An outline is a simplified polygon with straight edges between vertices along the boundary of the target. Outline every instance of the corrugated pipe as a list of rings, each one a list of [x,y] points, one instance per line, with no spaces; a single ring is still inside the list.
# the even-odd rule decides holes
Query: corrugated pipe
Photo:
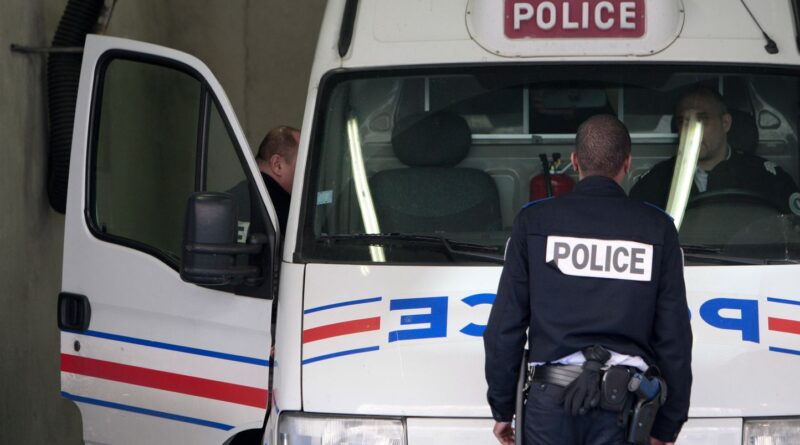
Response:
[[[80,54],[51,53],[48,57],[47,70],[49,126],[50,126],[48,165],[48,198],[53,209],[61,213],[65,213],[72,134],[77,94],[80,76],[81,60]],[[82,47],[85,43],[86,35],[92,31],[96,25],[104,4],[104,0],[70,0],[60,21],[52,43],[52,47]]]

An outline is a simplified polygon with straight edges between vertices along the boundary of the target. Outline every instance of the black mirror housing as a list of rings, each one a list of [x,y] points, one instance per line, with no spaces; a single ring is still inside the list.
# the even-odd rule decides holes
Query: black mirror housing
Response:
[[[261,254],[264,241],[255,235],[249,244],[237,244],[237,205],[231,194],[214,192],[201,192],[190,195],[187,204],[184,230],[182,259],[180,274],[184,281],[202,285],[217,286],[243,283],[256,285],[262,278],[260,268],[247,265],[237,266],[237,256]]]

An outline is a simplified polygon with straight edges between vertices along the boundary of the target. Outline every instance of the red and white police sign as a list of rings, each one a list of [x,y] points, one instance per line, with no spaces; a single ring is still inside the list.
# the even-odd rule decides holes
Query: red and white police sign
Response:
[[[504,21],[504,35],[510,39],[535,38],[632,38],[642,37],[645,32],[645,0],[610,1],[606,0],[505,0]]]
[[[606,57],[646,56],[656,54],[668,47],[680,35],[685,17],[683,0],[468,0],[466,14],[466,24],[471,37],[476,43],[494,56],[523,58]]]

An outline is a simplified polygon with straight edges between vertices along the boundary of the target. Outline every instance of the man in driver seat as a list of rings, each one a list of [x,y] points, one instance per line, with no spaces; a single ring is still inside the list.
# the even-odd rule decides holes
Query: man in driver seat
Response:
[[[755,193],[785,213],[793,212],[800,215],[800,194],[791,176],[774,163],[761,157],[732,150],[727,138],[732,125],[736,125],[721,96],[714,90],[704,87],[696,87],[683,94],[678,102],[675,113],[676,124],[679,129],[692,112],[696,113],[698,119],[703,123],[704,131],[692,188],[691,196],[718,190],[738,190]],[[639,179],[630,191],[630,196],[664,208],[666,206],[676,158],[673,157],[659,163]]]

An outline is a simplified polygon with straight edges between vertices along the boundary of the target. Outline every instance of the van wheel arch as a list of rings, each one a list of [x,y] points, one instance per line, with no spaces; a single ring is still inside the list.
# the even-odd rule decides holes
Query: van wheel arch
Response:
[[[259,429],[253,429],[249,430],[245,430],[238,433],[227,441],[226,440],[225,445],[260,445],[263,432],[263,430]]]

